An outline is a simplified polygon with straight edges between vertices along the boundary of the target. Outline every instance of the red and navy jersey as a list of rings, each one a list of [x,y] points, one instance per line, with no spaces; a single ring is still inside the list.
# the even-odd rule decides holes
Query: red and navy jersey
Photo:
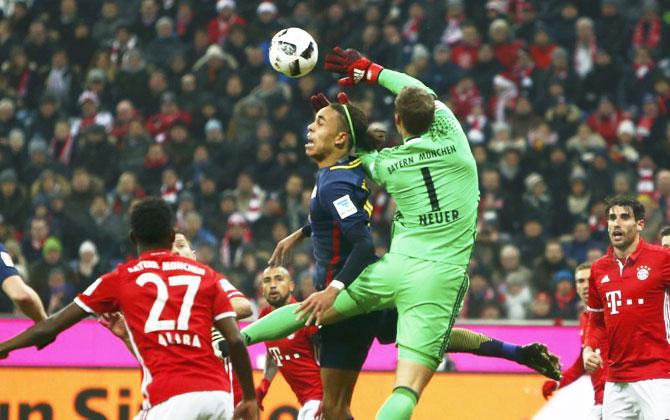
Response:
[[[16,275],[20,275],[15,267],[11,256],[7,250],[1,242],[0,244],[0,285],[9,277]]]
[[[369,235],[369,216],[372,210],[372,205],[368,200],[369,192],[365,183],[365,175],[359,159],[344,161],[332,166],[319,169],[316,175],[316,184],[312,193],[310,208],[310,221],[312,232],[313,251],[316,264],[314,279],[316,289],[321,290],[327,286],[344,265],[354,245],[346,239],[346,233],[351,229],[363,227]]]
[[[18,276],[19,274],[15,267],[11,256],[7,250],[1,242],[0,245],[0,287],[6,279],[12,276]],[[0,311],[4,312],[13,310],[13,305],[10,299],[4,294],[0,294]]]
[[[670,379],[670,252],[659,246],[649,244],[641,239],[637,248],[625,261],[617,258],[611,247],[606,255],[595,261],[592,266],[589,281],[588,309],[591,313],[586,343],[595,349],[598,345],[598,339],[594,333],[604,329],[607,346],[607,380],[613,382],[633,382],[651,379]]]
[[[265,343],[270,357],[272,357],[280,371],[302,405],[311,400],[322,400],[322,387],[320,373],[320,369],[315,357],[312,337],[318,333],[318,328],[314,326],[302,328],[285,338],[277,340],[266,341]],[[261,311],[259,319],[272,311],[272,307],[268,306]],[[293,297],[289,303],[297,302]]]

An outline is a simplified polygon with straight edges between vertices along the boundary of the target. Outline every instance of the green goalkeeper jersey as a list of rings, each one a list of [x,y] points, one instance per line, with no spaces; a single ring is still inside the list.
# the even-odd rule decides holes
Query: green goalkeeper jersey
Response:
[[[468,264],[474,242],[479,195],[477,168],[465,134],[459,122],[450,109],[440,101],[436,101],[435,119],[428,132],[418,137],[405,139],[404,144],[379,151],[367,152],[356,150],[369,177],[385,188],[396,201],[397,209],[393,224],[391,252],[417,258],[457,264]],[[379,83],[397,95],[405,86],[419,86],[434,94],[430,89],[417,80],[402,73],[384,69],[380,74]]]

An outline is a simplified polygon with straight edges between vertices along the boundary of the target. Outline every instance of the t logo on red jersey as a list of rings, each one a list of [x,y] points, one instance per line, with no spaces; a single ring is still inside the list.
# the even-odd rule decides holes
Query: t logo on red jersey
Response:
[[[621,296],[621,290],[616,290],[612,291],[606,293],[606,300],[608,301],[607,305],[611,310],[612,315],[618,314],[619,312],[616,308],[622,305]]]

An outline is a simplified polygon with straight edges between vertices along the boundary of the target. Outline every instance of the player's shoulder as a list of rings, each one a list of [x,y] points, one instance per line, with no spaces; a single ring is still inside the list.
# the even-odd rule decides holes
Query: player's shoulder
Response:
[[[350,185],[358,186],[366,176],[362,165],[360,159],[355,159],[348,165],[336,165],[323,172],[319,179],[319,189],[323,190],[324,189],[335,186]]]
[[[670,255],[670,250],[659,245],[646,242],[645,241],[642,245],[643,251],[653,254],[655,256],[659,256],[664,257]]]

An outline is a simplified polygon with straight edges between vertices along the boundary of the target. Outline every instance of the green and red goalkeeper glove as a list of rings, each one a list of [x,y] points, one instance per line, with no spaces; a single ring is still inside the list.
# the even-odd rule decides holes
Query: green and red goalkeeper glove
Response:
[[[325,62],[324,69],[328,71],[340,74],[345,76],[338,81],[339,85],[344,86],[351,86],[359,83],[364,80],[369,84],[376,84],[380,73],[383,69],[383,67],[373,62],[356,50],[352,49],[343,50],[341,47],[335,47],[332,51],[325,56]]]

